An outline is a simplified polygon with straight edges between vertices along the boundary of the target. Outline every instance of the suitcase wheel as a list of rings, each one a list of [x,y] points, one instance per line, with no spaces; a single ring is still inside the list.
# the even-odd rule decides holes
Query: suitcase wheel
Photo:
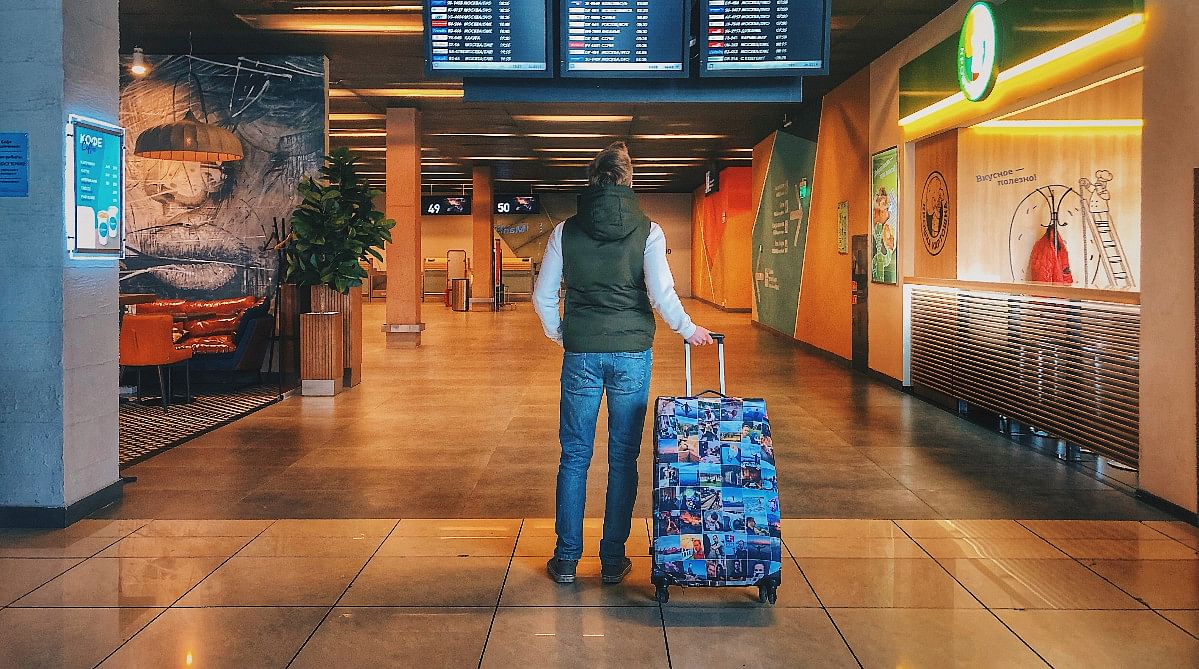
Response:
[[[759,602],[772,605],[776,604],[777,598],[777,586],[773,584],[763,584],[759,586]]]
[[[656,588],[655,598],[657,602],[664,604],[669,601],[669,590],[667,584],[659,584]]]

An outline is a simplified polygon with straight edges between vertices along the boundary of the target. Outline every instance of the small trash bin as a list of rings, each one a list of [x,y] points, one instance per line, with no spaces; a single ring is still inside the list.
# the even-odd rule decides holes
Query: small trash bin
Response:
[[[456,278],[450,280],[450,301],[452,310],[464,312],[470,310],[470,292],[469,279],[463,278]]]

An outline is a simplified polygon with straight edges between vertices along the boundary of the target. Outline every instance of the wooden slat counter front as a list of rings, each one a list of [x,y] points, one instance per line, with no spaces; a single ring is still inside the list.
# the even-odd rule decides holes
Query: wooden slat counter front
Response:
[[[931,390],[1047,431],[1054,436],[1118,461],[1135,466],[1139,455],[1139,383],[1140,293],[1134,290],[1098,290],[1046,284],[991,283],[953,280],[909,278],[904,283],[910,321],[910,377],[914,388]]]

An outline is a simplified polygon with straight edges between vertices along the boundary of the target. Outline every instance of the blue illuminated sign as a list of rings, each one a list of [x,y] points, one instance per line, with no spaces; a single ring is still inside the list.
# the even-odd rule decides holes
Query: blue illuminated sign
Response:
[[[124,256],[124,130],[118,127],[79,117],[71,116],[72,157],[70,194],[74,211],[74,226],[68,232],[72,239],[71,254]]]

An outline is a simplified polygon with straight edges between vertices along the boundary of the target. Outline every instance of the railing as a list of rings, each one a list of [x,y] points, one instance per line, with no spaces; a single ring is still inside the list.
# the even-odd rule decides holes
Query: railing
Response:
[[[990,285],[951,281],[907,280],[910,303],[910,377],[914,387],[922,386],[1028,424],[1116,461],[1136,466],[1139,448],[1139,360],[1140,310],[1138,293],[1002,284]]]

